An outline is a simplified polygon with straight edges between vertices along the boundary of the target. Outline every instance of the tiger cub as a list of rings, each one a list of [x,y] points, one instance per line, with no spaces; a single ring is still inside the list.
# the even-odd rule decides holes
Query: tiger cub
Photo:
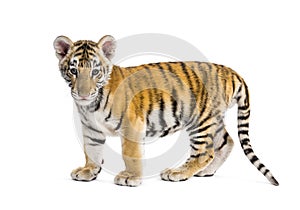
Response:
[[[145,137],[162,137],[180,130],[184,130],[188,133],[190,142],[190,156],[183,165],[177,168],[161,171],[161,179],[168,181],[181,181],[186,180],[193,176],[212,176],[224,162],[229,155],[234,144],[224,125],[224,112],[237,102],[238,108],[238,134],[241,146],[245,154],[252,164],[274,185],[280,185],[268,169],[260,161],[254,153],[249,140],[249,123],[250,109],[248,88],[244,80],[233,70],[224,66],[206,62],[169,62],[148,64],[132,67],[121,67],[112,64],[111,60],[114,55],[116,47],[116,40],[108,35],[101,38],[98,43],[91,41],[81,41],[73,42],[65,36],[60,36],[55,39],[54,46],[59,63],[59,68],[62,76],[71,88],[71,94],[77,106],[82,125],[86,165],[72,171],[71,175],[72,179],[80,181],[90,181],[95,179],[101,170],[101,166],[103,162],[103,149],[107,136],[119,136],[122,141],[122,154],[126,169],[118,174],[114,180],[115,184],[126,186],[137,186],[141,184],[142,176],[142,155],[141,146]]]

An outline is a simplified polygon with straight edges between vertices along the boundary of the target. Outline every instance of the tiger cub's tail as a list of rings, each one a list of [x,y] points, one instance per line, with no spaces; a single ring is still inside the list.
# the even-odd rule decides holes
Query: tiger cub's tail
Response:
[[[244,81],[243,81],[239,88],[238,92],[237,93],[236,98],[238,106],[238,134],[242,149],[249,160],[273,185],[278,186],[279,184],[278,182],[271,173],[269,169],[267,169],[265,165],[261,163],[261,162],[255,154],[250,143],[249,134],[248,135],[249,129],[249,121],[250,111],[249,94],[247,86]]]

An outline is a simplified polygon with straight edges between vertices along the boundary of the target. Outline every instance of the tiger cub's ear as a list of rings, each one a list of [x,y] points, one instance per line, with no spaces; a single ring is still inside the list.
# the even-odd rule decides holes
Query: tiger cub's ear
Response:
[[[68,37],[62,36],[60,36],[55,39],[53,44],[54,48],[56,51],[56,55],[59,60],[62,60],[67,54],[73,44],[73,43]]]
[[[110,60],[112,59],[115,53],[116,46],[116,42],[114,38],[115,37],[109,36],[111,35],[107,35],[103,37],[99,40],[98,45],[98,46],[102,51],[106,58],[108,58]]]

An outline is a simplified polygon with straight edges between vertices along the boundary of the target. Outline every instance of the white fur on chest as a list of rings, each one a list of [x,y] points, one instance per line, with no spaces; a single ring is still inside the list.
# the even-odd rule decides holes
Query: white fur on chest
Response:
[[[115,136],[117,135],[114,130],[115,125],[114,124],[113,122],[105,120],[106,116],[103,112],[99,110],[94,112],[91,112],[87,110],[87,109],[83,107],[79,107],[78,110],[80,114],[81,119],[84,123],[89,125],[94,128],[102,132],[107,136]]]
[[[108,136],[116,136],[116,134],[114,130],[115,125],[111,122],[109,121],[105,121],[105,117],[106,117],[104,113],[100,111],[97,111],[93,113],[88,112],[87,116],[90,121],[94,124],[96,128],[100,130],[105,134]]]

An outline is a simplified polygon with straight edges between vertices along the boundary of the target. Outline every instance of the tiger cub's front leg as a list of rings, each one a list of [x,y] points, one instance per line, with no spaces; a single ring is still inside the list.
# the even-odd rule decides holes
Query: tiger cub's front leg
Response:
[[[96,179],[101,170],[101,166],[103,163],[103,150],[105,141],[105,137],[101,131],[97,131],[96,129],[83,125],[83,134],[84,146],[84,150],[86,161],[86,163],[84,167],[80,167],[72,171],[71,174],[72,179],[78,181],[91,181]]]
[[[124,120],[124,132],[122,138],[121,136],[122,142],[122,154],[125,165],[125,170],[121,172],[116,176],[114,180],[115,184],[125,186],[131,186],[131,187],[140,185],[142,182],[142,143],[141,141],[145,135],[143,130],[144,126],[142,120],[136,118],[129,115],[129,119]]]
[[[118,174],[115,178],[114,180],[115,184],[125,186],[131,186],[131,187],[140,185],[142,181],[141,182],[142,174],[142,161],[141,144],[140,142],[127,139],[128,138],[123,138],[122,141],[122,154],[126,169]]]

